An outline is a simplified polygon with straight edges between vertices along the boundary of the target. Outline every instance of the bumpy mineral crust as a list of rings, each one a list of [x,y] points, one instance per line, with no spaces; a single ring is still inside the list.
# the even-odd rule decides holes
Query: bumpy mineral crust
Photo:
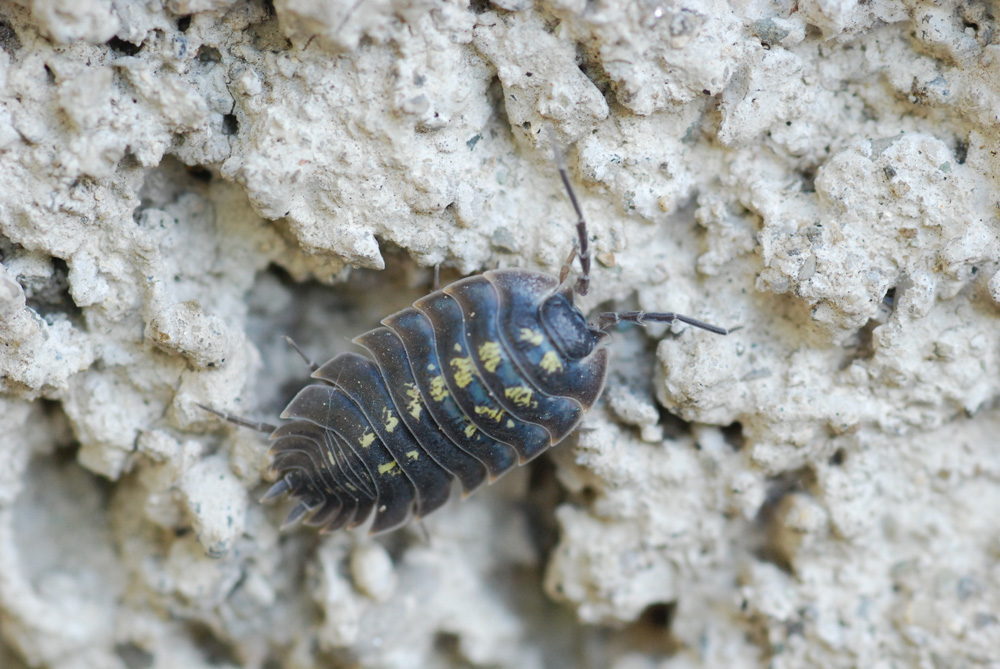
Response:
[[[391,1],[387,0],[18,0],[0,7],[0,666],[102,669],[233,667],[756,667],[992,666],[1000,662],[1000,447],[1000,404],[1000,27],[991,4],[942,0]],[[584,311],[613,308],[680,312],[737,330],[725,338],[679,326],[614,331],[607,389],[574,438],[497,484],[391,536],[277,531],[286,508],[260,506],[267,447],[260,434],[217,421],[199,403],[271,423],[309,375],[280,337],[288,334],[321,363],[387,315],[428,294],[436,264],[447,281],[485,269],[517,267],[557,274],[574,243],[574,218],[551,157],[547,128],[563,147],[590,226],[595,266]]]

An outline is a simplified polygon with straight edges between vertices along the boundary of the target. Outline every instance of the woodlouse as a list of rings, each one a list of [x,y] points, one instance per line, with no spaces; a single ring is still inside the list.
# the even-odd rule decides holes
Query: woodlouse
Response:
[[[493,270],[452,283],[382,320],[382,326],[353,339],[373,356],[343,353],[320,366],[310,363],[313,377],[324,383],[305,386],[280,415],[290,421],[278,427],[250,421],[202,406],[226,420],[271,434],[271,471],[280,477],[260,501],[264,502],[286,495],[299,499],[283,526],[301,521],[328,531],[361,525],[374,514],[371,533],[387,532],[434,511],[447,501],[454,478],[467,494],[559,443],[572,431],[601,395],[607,370],[606,329],[615,324],[680,321],[723,335],[729,331],[674,313],[603,312],[594,326],[573,303],[574,295],[588,293],[590,260],[586,223],[557,147],[556,165],[577,216],[577,242],[559,277],[520,269]],[[579,258],[582,272],[574,284],[566,281],[574,258]]]

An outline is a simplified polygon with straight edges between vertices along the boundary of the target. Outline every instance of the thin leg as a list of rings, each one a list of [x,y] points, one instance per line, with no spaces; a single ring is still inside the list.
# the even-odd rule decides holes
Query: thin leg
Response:
[[[576,250],[575,244],[561,268],[559,276],[559,282],[560,286],[565,282],[572,268],[572,264],[576,257]]]
[[[435,292],[440,289],[440,263],[436,263],[434,267],[433,284],[432,290]]]
[[[578,238],[577,242],[582,274],[578,279],[575,286],[575,292],[580,295],[585,295],[589,292],[591,262],[587,226],[583,213],[571,184],[565,161],[557,142],[553,137],[552,142],[553,151],[560,176],[577,216],[577,221],[576,225]]]
[[[319,368],[318,364],[311,360],[301,347],[288,336],[285,334],[284,338],[289,345],[294,349],[307,364],[311,372],[315,372]]]
[[[208,406],[199,403],[197,406],[206,411],[213,414],[226,421],[240,426],[245,427],[268,434],[272,433],[278,428],[270,424],[262,422],[256,422],[225,412],[219,411]]]
[[[642,325],[652,322],[672,323],[678,321],[721,335],[728,335],[732,330],[723,328],[686,316],[674,313],[634,311],[630,312],[604,312],[599,315],[598,325],[601,330],[605,330],[619,323],[631,323]]]
[[[411,527],[415,528],[419,533],[424,544],[429,546],[431,542],[431,537],[426,527],[422,521],[422,519],[416,519],[411,523]]]

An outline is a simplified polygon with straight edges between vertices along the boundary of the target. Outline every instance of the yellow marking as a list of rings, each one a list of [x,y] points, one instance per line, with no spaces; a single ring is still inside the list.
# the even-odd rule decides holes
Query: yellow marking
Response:
[[[399,421],[392,413],[388,408],[383,408],[383,418],[385,426],[387,432],[392,433],[397,425]]]
[[[462,347],[459,343],[455,343],[453,349],[454,347],[455,352],[460,353],[464,352],[463,351]]]
[[[411,460],[415,461],[418,460],[419,456],[419,451],[417,450],[412,450],[408,452],[406,452],[406,456]]]
[[[431,363],[427,365],[428,372],[429,371],[434,371],[435,369],[435,365]]]
[[[336,463],[337,464],[333,454],[332,451],[328,450],[326,452],[327,458],[332,465],[336,466]]]
[[[519,339],[530,343],[536,346],[543,344],[543,334],[530,328],[521,328],[519,335]]]
[[[430,392],[432,399],[436,402],[440,402],[444,399],[449,396],[449,392],[446,387],[444,378],[441,374],[431,379],[431,385]]]
[[[405,394],[409,399],[407,406],[407,412],[415,419],[419,419],[422,408],[421,403],[421,399],[419,390],[415,385],[407,382]]]
[[[506,397],[518,405],[524,407],[531,406],[532,400],[533,390],[525,386],[517,386],[506,388],[504,393]]]
[[[392,461],[378,466],[378,471],[380,475],[384,475],[388,473],[396,467],[398,463],[394,460]]]
[[[475,433],[477,429],[475,425],[470,422],[466,427],[464,431],[466,437],[471,438]]]
[[[367,431],[361,438],[359,442],[362,447],[367,448],[374,442],[375,438],[375,434]]]
[[[545,353],[540,363],[541,368],[549,374],[563,370],[563,365],[554,351],[550,351]]]
[[[471,356],[460,358],[452,358],[449,362],[454,371],[455,384],[460,388],[464,388],[472,382],[475,368]]]
[[[479,357],[487,371],[494,373],[501,360],[501,347],[499,342],[489,341],[479,346],[478,351]]]
[[[350,491],[355,492],[358,490],[353,484],[346,482],[345,481],[345,485]]]
[[[511,428],[511,429],[515,427],[515,423],[511,420],[508,419],[506,426],[507,428]]]
[[[477,405],[474,412],[478,415],[485,415],[499,423],[503,416],[504,412],[502,409],[485,407]]]

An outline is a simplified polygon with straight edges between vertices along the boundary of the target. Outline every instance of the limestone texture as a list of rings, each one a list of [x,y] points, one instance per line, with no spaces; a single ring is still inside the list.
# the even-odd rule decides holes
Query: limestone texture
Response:
[[[0,4],[0,666],[62,669],[410,667],[685,669],[696,667],[1000,667],[1000,4],[974,0],[161,0],[10,0]],[[272,423],[308,376],[308,367],[281,339],[288,334],[319,362],[351,348],[350,339],[429,291],[437,264],[444,281],[498,266],[558,272],[574,244],[575,217],[555,168],[549,137],[560,143],[590,227],[595,267],[583,310],[675,311],[735,329],[725,338],[679,324],[614,329],[608,387],[575,435],[529,466],[397,533],[279,531],[286,508],[256,503],[267,484],[266,435],[220,421],[197,404]]]

